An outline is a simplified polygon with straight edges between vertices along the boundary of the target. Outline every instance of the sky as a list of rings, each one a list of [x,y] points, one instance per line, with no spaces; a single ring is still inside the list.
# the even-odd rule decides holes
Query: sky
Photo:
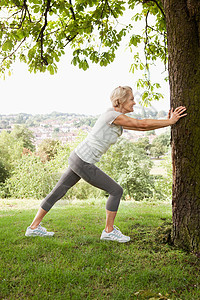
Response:
[[[123,44],[118,51],[114,62],[104,68],[91,63],[89,69],[85,71],[79,69],[71,64],[72,56],[70,49],[67,49],[65,54],[62,58],[58,65],[58,72],[54,76],[48,73],[39,73],[35,74],[29,73],[28,68],[24,63],[16,63],[11,76],[7,76],[5,80],[0,77],[0,87],[1,95],[0,114],[14,114],[19,113],[42,114],[50,113],[54,111],[66,113],[77,113],[91,115],[98,115],[106,110],[111,104],[109,97],[113,89],[118,86],[128,85],[132,87],[136,102],[138,104],[140,91],[136,90],[136,82],[141,74],[133,74],[129,72],[131,64],[133,61],[133,54],[129,50],[125,50],[125,44]],[[162,79],[168,75],[162,73],[165,67],[159,62],[153,69],[151,76],[152,81],[160,82],[162,87],[160,91],[164,96],[164,100],[153,102],[152,105],[157,111],[163,110],[168,111],[170,107],[169,102],[169,85]]]

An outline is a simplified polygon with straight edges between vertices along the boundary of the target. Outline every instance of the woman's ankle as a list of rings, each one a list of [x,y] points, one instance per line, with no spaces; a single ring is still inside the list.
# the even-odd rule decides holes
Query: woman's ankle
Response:
[[[30,227],[32,230],[37,228],[39,226],[37,225],[38,226],[32,225]]]
[[[31,229],[33,229],[37,228],[39,224],[40,224],[44,217],[47,213],[47,211],[46,211],[40,207],[33,221],[30,226]]]
[[[112,232],[114,228],[112,227],[114,226],[110,227],[111,226],[107,227],[106,226],[105,231],[108,233]]]

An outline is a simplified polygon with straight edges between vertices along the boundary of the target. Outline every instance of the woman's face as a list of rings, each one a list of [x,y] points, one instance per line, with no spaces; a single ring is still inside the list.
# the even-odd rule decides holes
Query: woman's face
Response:
[[[137,104],[135,103],[133,94],[130,90],[127,100],[122,104],[122,112],[125,113],[133,112],[134,111],[133,106]]]

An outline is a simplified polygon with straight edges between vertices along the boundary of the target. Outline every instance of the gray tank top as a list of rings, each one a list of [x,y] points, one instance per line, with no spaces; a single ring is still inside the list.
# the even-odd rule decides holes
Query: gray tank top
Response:
[[[110,108],[99,117],[91,131],[88,135],[85,140],[78,145],[75,150],[76,154],[84,161],[93,164],[99,161],[101,157],[108,149],[112,144],[116,143],[118,137],[122,135],[123,130],[122,126],[116,125],[112,123],[118,116],[123,114],[114,110],[114,108]]]

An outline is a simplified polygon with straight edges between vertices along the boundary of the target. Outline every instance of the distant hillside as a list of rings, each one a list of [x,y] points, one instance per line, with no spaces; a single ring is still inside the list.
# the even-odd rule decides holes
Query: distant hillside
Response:
[[[72,126],[78,128],[82,126],[82,125],[86,125],[92,127],[96,121],[98,116],[92,116],[80,114],[70,113],[68,113],[52,112],[51,114],[39,114],[35,115],[23,113],[7,115],[0,115],[0,129],[12,129],[13,125],[16,124],[26,125],[28,127],[37,127],[44,123],[45,128],[50,127],[55,123],[59,125],[62,125],[70,122]]]
[[[0,133],[4,130],[11,132],[16,125],[24,126],[31,130],[34,137],[34,144],[36,147],[45,139],[50,139],[59,140],[62,144],[74,142],[79,134],[84,134],[86,135],[90,132],[98,117],[99,116],[83,115],[85,114],[67,113],[53,112],[50,114],[39,114],[35,115],[23,113],[6,115],[0,115]],[[136,106],[134,113],[129,114],[129,115],[138,119],[147,118],[152,118],[156,119],[161,118],[166,118],[167,113],[163,111],[157,112],[148,108],[142,108]],[[152,142],[156,135],[156,131],[151,131],[147,133],[142,131],[124,130],[123,137],[127,138],[128,140],[136,142],[143,137],[148,136],[150,142]],[[158,134],[166,131],[166,128],[158,130]]]
[[[46,127],[52,126],[52,124],[63,125],[67,123],[70,123],[72,127],[79,128],[82,126],[87,126],[92,127],[97,120],[98,116],[85,115],[83,114],[69,113],[53,112],[50,114],[37,114],[35,115],[24,113],[5,115],[0,115],[0,130],[5,129],[12,129],[14,124],[23,124],[29,127],[37,127],[42,125]],[[158,112],[151,108],[144,108],[140,106],[136,106],[134,112],[129,115],[138,119],[147,118],[152,118],[157,119],[162,118],[166,118],[168,112],[162,111],[164,110]]]

